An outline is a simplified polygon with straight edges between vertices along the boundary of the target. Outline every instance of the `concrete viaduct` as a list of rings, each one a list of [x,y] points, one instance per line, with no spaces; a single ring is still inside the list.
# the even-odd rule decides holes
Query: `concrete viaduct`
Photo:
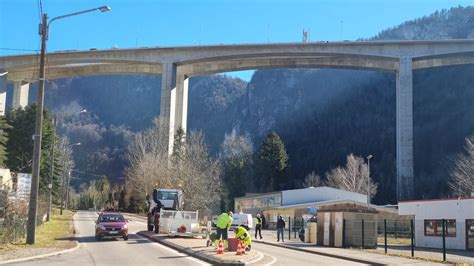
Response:
[[[412,199],[414,190],[413,149],[413,93],[412,82],[414,69],[430,68],[453,65],[474,64],[474,40],[447,40],[443,41],[374,41],[360,42],[260,44],[171,47],[56,52],[47,54],[46,78],[51,79],[92,75],[129,74],[150,75],[161,75],[160,119],[169,127],[169,151],[172,151],[174,134],[180,126],[186,131],[187,122],[188,82],[190,77],[230,71],[267,68],[345,68],[390,71],[396,74],[396,113],[397,191],[399,200]],[[14,83],[13,108],[22,107],[27,105],[29,83],[38,81],[38,55],[22,55],[0,57],[0,88],[0,115],[5,113],[6,85],[9,81]]]

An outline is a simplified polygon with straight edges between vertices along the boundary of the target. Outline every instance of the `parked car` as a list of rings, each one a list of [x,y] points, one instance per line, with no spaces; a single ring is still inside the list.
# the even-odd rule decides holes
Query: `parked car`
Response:
[[[95,231],[95,237],[98,241],[104,238],[104,237],[123,238],[124,240],[128,240],[128,222],[121,213],[114,212],[101,212],[96,222]]]

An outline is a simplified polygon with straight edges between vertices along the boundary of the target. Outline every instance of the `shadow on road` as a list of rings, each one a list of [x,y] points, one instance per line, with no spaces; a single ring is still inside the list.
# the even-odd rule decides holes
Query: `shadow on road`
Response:
[[[120,237],[116,238],[112,237],[104,237],[104,238],[100,240],[96,240],[94,236],[77,236],[75,237],[67,237],[57,238],[54,240],[66,240],[71,241],[76,240],[80,243],[102,242],[118,241],[123,239]],[[126,240],[127,244],[141,244],[150,243],[150,241],[146,239],[144,239],[140,237],[135,234],[129,234],[129,240]]]
[[[181,258],[190,257],[187,255],[184,255],[180,256],[174,256],[160,257],[157,259],[177,259]]]

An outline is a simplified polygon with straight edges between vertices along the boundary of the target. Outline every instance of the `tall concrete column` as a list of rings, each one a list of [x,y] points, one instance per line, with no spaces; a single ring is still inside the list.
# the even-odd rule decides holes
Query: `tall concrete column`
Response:
[[[178,66],[176,84],[176,97],[175,114],[174,133],[181,127],[186,134],[187,126],[187,120],[188,98],[188,93],[189,77],[183,74]]]
[[[168,137],[168,153],[171,154],[173,149],[174,130],[175,120],[176,79],[176,65],[171,62],[167,63],[163,63],[162,66],[161,89],[160,110],[160,126],[170,130],[167,130],[168,134],[167,139]]]
[[[25,108],[28,104],[29,87],[29,83],[24,82],[20,81],[15,81],[14,83],[13,98],[13,103],[12,105],[13,109],[21,108]]]
[[[400,64],[399,69],[396,74],[396,141],[397,163],[397,196],[398,200],[408,200],[413,198],[414,188],[414,173],[413,150],[413,86],[412,81],[413,77],[412,66],[412,58],[406,57],[402,57],[399,61]]]
[[[0,76],[0,116],[4,116],[5,115],[6,107],[6,102],[7,86],[8,82],[7,81],[7,74]]]

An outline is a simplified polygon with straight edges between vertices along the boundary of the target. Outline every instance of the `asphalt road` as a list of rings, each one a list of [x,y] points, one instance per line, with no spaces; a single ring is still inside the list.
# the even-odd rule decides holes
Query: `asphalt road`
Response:
[[[350,261],[333,258],[320,255],[312,254],[304,252],[296,251],[260,243],[252,243],[252,248],[254,248],[265,255],[264,259],[256,264],[263,265],[296,265],[300,266],[305,265],[365,265],[363,264],[357,263]]]
[[[251,247],[257,251],[263,253],[264,259],[255,263],[254,265],[296,265],[300,266],[305,265],[366,265],[360,263],[319,255],[282,248],[265,244],[256,243],[254,242]],[[144,230],[146,223],[146,219],[141,217],[132,217],[135,221],[139,221],[143,223],[142,229],[139,230]]]
[[[79,249],[73,252],[51,257],[13,264],[9,265],[102,265],[208,265],[208,264],[185,254],[179,253],[160,244],[148,240],[134,233],[145,229],[146,225],[142,220],[129,217],[129,240],[125,241],[122,239],[108,239],[101,241],[96,241],[94,237],[94,228],[97,215],[95,212],[80,211],[74,216],[76,229],[76,237],[80,244]]]

